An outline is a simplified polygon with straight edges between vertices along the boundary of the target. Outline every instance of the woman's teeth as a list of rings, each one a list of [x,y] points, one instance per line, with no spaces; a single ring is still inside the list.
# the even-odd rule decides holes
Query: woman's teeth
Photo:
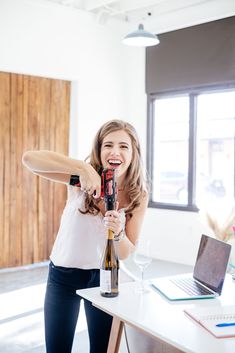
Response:
[[[120,162],[122,161],[113,159],[111,160],[112,159],[108,160],[108,163],[111,165],[116,166],[118,166],[122,163]]]

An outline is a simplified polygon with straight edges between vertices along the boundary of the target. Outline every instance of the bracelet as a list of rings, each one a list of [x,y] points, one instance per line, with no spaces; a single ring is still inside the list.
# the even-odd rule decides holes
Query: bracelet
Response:
[[[71,175],[70,178],[69,185],[80,187],[81,186],[80,181],[80,179],[78,175]]]
[[[124,230],[122,230],[116,235],[114,235],[114,241],[121,241],[126,235]]]

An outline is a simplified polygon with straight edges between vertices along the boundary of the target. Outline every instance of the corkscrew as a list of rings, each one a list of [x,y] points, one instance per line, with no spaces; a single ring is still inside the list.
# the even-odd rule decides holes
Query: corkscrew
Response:
[[[103,188],[105,205],[106,210],[115,210],[116,206],[117,197],[116,178],[115,172],[116,172],[114,168],[110,168],[112,169],[104,169],[101,176]]]
[[[100,168],[99,172],[98,172],[101,177],[101,193],[100,197],[104,199],[106,207],[106,210],[114,210],[117,198],[117,190],[116,186],[115,169],[113,168],[108,168],[104,169]],[[73,186],[79,187],[81,186],[80,179],[78,175],[71,175],[69,184]]]

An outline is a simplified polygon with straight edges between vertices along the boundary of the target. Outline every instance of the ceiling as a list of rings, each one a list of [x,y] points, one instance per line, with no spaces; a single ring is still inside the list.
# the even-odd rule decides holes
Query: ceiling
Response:
[[[48,1],[56,3],[62,6],[66,6],[71,8],[93,13],[99,23],[103,24],[107,23],[110,19],[114,18],[121,21],[125,21],[133,24],[143,23],[148,30],[153,30],[157,33],[206,22],[235,15],[235,0],[120,0],[116,1],[112,0],[46,0]]]

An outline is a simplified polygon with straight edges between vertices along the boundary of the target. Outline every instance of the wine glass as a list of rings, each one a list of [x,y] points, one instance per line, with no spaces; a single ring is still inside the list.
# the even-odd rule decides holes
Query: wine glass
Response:
[[[152,259],[150,256],[150,244],[149,240],[142,240],[137,242],[135,246],[135,250],[133,256],[133,260],[135,264],[139,267],[141,275],[141,278],[139,282],[139,286],[137,287],[136,291],[142,293],[147,291],[147,289],[144,284],[144,273],[145,269],[149,266],[152,261]]]

